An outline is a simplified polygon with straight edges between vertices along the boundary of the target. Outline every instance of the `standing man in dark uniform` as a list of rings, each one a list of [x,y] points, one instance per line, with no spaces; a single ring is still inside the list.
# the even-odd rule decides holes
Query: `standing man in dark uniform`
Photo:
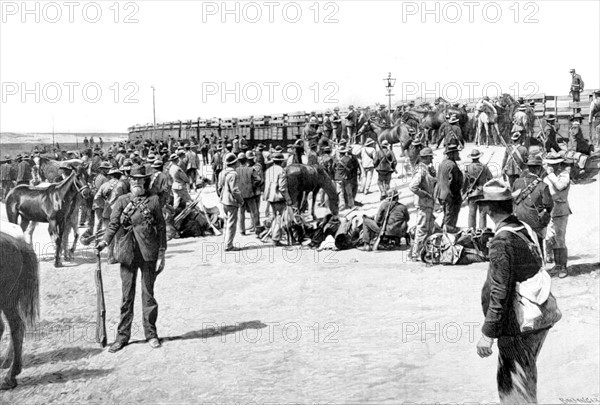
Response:
[[[216,184],[218,181],[219,175],[220,173],[223,169],[223,151],[222,153],[223,148],[222,145],[218,145],[216,153],[213,155],[212,162],[213,176],[213,180]]]
[[[161,207],[163,207],[169,203],[171,195],[171,190],[168,177],[163,171],[163,167],[164,165],[162,159],[157,159],[153,161],[151,166],[152,170],[152,174],[150,180],[149,190],[151,194],[158,196]]]
[[[19,185],[24,184],[28,186],[32,178],[31,169],[31,165],[27,162],[28,156],[25,154],[21,155],[17,155],[17,173],[16,184]]]
[[[119,351],[129,343],[134,312],[135,288],[138,269],[142,272],[142,294],[143,324],[145,337],[150,347],[155,348],[161,347],[156,328],[156,322],[158,314],[158,305],[154,297],[154,286],[157,275],[163,270],[165,265],[166,237],[166,227],[158,196],[148,194],[148,177],[143,166],[139,166],[132,169],[131,175],[132,181],[131,192],[120,197],[114,205],[107,230],[102,241],[98,243],[96,250],[100,251],[110,244],[118,230],[122,228],[133,233],[133,247],[131,263],[121,262],[120,269],[123,295],[121,309],[121,317],[115,342],[109,347],[109,352],[113,353]]]
[[[449,233],[455,230],[462,201],[462,196],[461,191],[463,183],[463,175],[458,166],[456,161],[460,160],[458,147],[457,143],[452,142],[447,145],[445,152],[446,157],[440,164],[437,176],[437,183],[435,193],[435,197],[443,208],[444,215],[443,222]]]
[[[483,153],[474,148],[468,156],[473,162],[466,167],[464,174],[464,183],[463,190],[468,202],[469,211],[468,222],[468,228],[475,229],[485,229],[487,226],[487,218],[485,213],[479,210],[479,228],[476,221],[478,208],[476,201],[483,196],[483,185],[493,178],[492,174],[487,166],[479,161]]]
[[[584,83],[580,75],[576,73],[575,69],[571,69],[570,72],[572,77],[572,81],[569,94],[572,95],[574,103],[575,102],[579,102],[580,100],[580,92],[584,91]]]
[[[512,135],[511,139],[513,143],[512,145],[507,145],[502,163],[502,173],[508,180],[510,187],[512,188],[514,182],[520,175],[528,159],[528,149],[523,144],[523,138],[522,133],[516,132]]]
[[[523,333],[517,320],[515,308],[517,289],[517,283],[525,281],[537,275],[543,263],[540,250],[535,244],[535,238],[512,213],[513,202],[511,192],[501,180],[493,179],[483,187],[483,198],[477,201],[496,225],[496,233],[489,243],[489,267],[487,277],[482,289],[481,300],[485,320],[481,329],[482,335],[477,345],[477,353],[482,359],[491,355],[493,343],[497,339],[498,354],[497,383],[500,402],[506,404],[537,403],[537,359],[550,327],[560,319],[553,313],[546,319],[545,326]]]
[[[330,110],[326,110],[323,120],[323,130],[324,136],[330,139],[332,138],[333,130],[333,123],[331,117],[332,114]]]
[[[3,201],[10,190],[11,190],[14,184],[13,182],[14,172],[10,155],[6,155],[5,158],[6,159],[2,164],[0,168],[0,178],[2,186],[2,199]]]
[[[345,119],[345,124],[347,131],[347,140],[350,142],[354,143],[354,137],[356,133],[356,125],[358,117],[356,112],[354,111],[354,107],[355,106],[351,105],[349,107],[349,111],[346,116]]]
[[[548,185],[542,179],[543,172],[542,159],[540,155],[536,156],[530,156],[527,162],[527,169],[523,171],[520,177],[513,184],[514,210],[515,214],[519,220],[528,224],[536,234],[540,246],[543,246],[543,242],[546,235],[546,230],[551,218],[551,214],[554,204]]]

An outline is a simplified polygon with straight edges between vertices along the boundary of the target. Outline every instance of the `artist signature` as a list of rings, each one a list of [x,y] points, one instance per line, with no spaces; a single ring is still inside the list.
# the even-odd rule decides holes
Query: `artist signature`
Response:
[[[599,404],[600,402],[600,397],[576,397],[578,398],[571,397],[565,398],[559,397],[559,401],[560,400],[562,404]]]

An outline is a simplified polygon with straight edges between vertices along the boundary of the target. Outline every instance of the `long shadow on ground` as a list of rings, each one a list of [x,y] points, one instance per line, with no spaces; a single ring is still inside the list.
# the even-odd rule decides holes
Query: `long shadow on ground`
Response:
[[[600,262],[595,262],[597,263],[585,263],[568,266],[568,270],[569,276],[575,276],[583,274],[588,274],[594,271],[600,270]]]
[[[260,321],[250,321],[248,322],[244,322],[234,325],[230,325],[214,328],[210,327],[195,331],[188,332],[179,336],[172,336],[161,338],[163,343],[173,341],[181,340],[204,339],[235,333],[248,329],[261,329],[268,326]]]
[[[60,349],[32,354],[24,354],[24,366],[27,367],[49,363],[75,361],[97,355],[103,352],[103,350],[98,348],[65,347]]]
[[[36,375],[29,377],[25,376],[19,379],[19,384],[15,390],[32,386],[63,383],[75,380],[83,380],[90,381],[95,378],[107,376],[112,372],[112,369],[87,369],[71,368],[68,369]]]

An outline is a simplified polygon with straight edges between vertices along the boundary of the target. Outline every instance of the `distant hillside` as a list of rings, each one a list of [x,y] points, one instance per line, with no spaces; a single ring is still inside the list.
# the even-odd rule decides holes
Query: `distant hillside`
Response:
[[[128,139],[128,133],[54,133],[54,142],[63,143],[82,143],[84,138],[88,138],[93,137],[96,142],[101,136],[105,143],[110,143]],[[21,143],[34,144],[52,144],[53,140],[53,136],[52,133],[26,133],[0,132],[0,144],[17,144]]]

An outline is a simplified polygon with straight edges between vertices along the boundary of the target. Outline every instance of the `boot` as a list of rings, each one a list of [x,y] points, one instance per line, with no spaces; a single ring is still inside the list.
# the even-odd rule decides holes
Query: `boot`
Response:
[[[548,254],[548,258],[553,257],[553,258],[552,262],[556,263],[554,267],[553,267],[547,272],[552,276],[557,276],[561,270],[561,259],[560,261],[561,253],[561,249],[553,249],[552,253]]]
[[[554,255],[553,250],[551,244],[547,241],[546,240],[545,247],[546,259],[546,263],[553,263],[554,261]]]
[[[567,248],[566,248],[557,249],[560,251],[560,257],[558,261],[556,262],[560,264],[560,270],[558,274],[559,279],[560,278],[566,278],[568,275],[568,269],[567,265],[568,259],[568,252]]]

